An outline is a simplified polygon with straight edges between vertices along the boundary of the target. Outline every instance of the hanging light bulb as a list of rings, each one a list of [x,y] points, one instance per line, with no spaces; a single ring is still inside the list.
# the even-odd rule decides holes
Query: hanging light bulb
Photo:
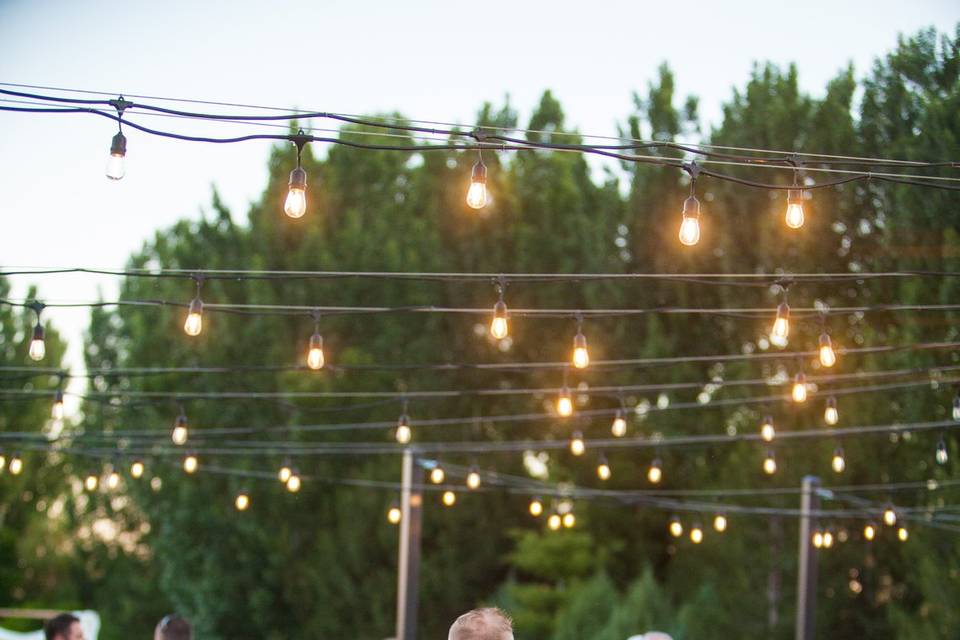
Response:
[[[572,435],[569,445],[570,452],[575,456],[581,456],[585,451],[585,444],[581,431],[575,431]]]
[[[834,541],[834,537],[831,531],[828,530],[823,532],[822,537],[822,543],[823,547],[828,549],[832,547]]]
[[[945,465],[948,461],[948,452],[946,444],[942,435],[936,446],[936,451],[935,456],[937,464]]]
[[[622,437],[626,434],[627,428],[627,424],[623,409],[618,409],[611,425],[611,432],[614,437]]]
[[[788,204],[785,216],[785,222],[788,227],[793,229],[797,229],[803,226],[804,222],[803,199],[803,191],[792,189],[788,191]]]
[[[960,422],[960,390],[954,398],[952,408],[952,417],[954,421]]]
[[[836,473],[842,473],[845,469],[845,461],[843,448],[839,446],[834,450],[831,462],[832,469]]]
[[[89,473],[85,478],[84,482],[84,486],[86,490],[91,492],[96,490],[99,483],[99,479],[97,475],[93,473]]]
[[[837,357],[830,337],[825,331],[820,335],[819,342],[819,359],[820,363],[823,367],[830,368],[836,363]]]
[[[528,506],[528,510],[531,516],[535,517],[539,517],[543,512],[543,505],[541,499],[534,497],[530,502]]]
[[[291,473],[289,477],[286,482],[286,487],[289,492],[293,493],[297,493],[300,489],[302,485],[302,481],[301,478],[296,470],[291,470]]]
[[[292,475],[293,472],[289,461],[285,461],[280,468],[278,472],[278,478],[280,482],[286,484]]]
[[[909,536],[908,530],[902,526],[898,528],[897,534],[899,541],[903,542],[907,541]]]
[[[599,455],[598,465],[596,470],[598,478],[603,481],[609,480],[612,474],[611,469],[607,461],[606,457],[602,454]]]
[[[307,364],[310,369],[314,370],[318,370],[324,367],[325,363],[325,358],[323,348],[323,339],[319,331],[315,331],[310,339],[309,348],[307,358]]]
[[[445,478],[445,471],[439,464],[431,470],[430,477],[432,483],[436,484],[440,484],[444,482]]]
[[[836,399],[832,396],[827,399],[824,415],[824,420],[827,425],[832,426],[838,424],[839,416]]]
[[[700,209],[700,204],[695,196],[691,195],[683,202],[682,217],[682,221],[679,232],[679,239],[682,244],[688,246],[696,245],[699,241],[700,237],[700,227],[699,223]]]
[[[549,517],[547,522],[549,529],[554,531],[559,530],[562,524],[562,520],[560,515],[556,513],[552,513]]]
[[[823,533],[817,529],[812,536],[812,543],[815,548],[823,548]]]
[[[565,384],[560,390],[556,404],[556,410],[559,416],[564,417],[569,417],[573,412],[573,401],[568,387]]]
[[[795,377],[791,393],[792,398],[795,403],[804,403],[807,399],[807,389],[805,376],[802,372],[798,372]]]
[[[106,177],[111,180],[118,181],[122,179],[125,175],[125,158],[127,142],[123,132],[118,132],[112,139],[110,150],[110,154],[106,166]]]
[[[307,178],[305,170],[301,167],[301,156],[303,147],[306,141],[301,130],[294,142],[297,146],[297,165],[290,175],[288,186],[288,192],[284,204],[284,213],[289,217],[295,219],[301,218],[306,213],[306,198],[305,193],[307,186]]]
[[[64,396],[62,390],[57,389],[54,402],[52,406],[51,415],[54,420],[62,420],[64,416]]]
[[[897,516],[895,511],[892,505],[887,505],[883,512],[883,521],[885,525],[890,526],[894,526],[897,521]]]
[[[185,414],[182,410],[176,419],[174,427],[171,433],[171,438],[174,444],[180,446],[185,444],[188,439],[188,422]]]
[[[691,541],[695,544],[700,544],[703,540],[704,533],[702,527],[697,523],[691,528],[690,533],[690,537]]]
[[[1,449],[0,450],[0,471],[2,471],[6,468],[7,460],[5,452]]]
[[[763,441],[768,442],[773,441],[775,434],[775,430],[772,417],[770,416],[766,416],[763,421],[760,431],[760,436]]]
[[[397,504],[392,504],[387,512],[387,518],[388,522],[395,525],[399,524],[402,518],[402,514],[401,510]]]
[[[35,361],[41,361],[45,356],[45,331],[38,317],[36,325],[34,327],[31,341],[29,345],[28,354],[31,359]]]
[[[467,194],[466,201],[469,206],[474,209],[481,209],[486,205],[488,200],[486,183],[487,181],[487,172],[481,157],[473,166],[470,185]]]
[[[246,491],[242,491],[238,493],[235,499],[235,506],[236,510],[240,511],[244,511],[248,509],[250,505],[250,499],[249,495]]]
[[[466,483],[467,487],[471,490],[475,490],[481,486],[481,477],[479,473],[476,469],[471,469],[466,478]]]
[[[141,478],[144,472],[145,468],[144,464],[142,460],[137,459],[132,462],[130,469],[130,473],[133,478],[137,479]]]
[[[456,495],[453,491],[447,490],[442,495],[442,501],[445,506],[450,507],[455,504],[457,499]]]
[[[764,459],[763,464],[763,471],[768,475],[773,475],[777,470],[777,464],[773,450],[768,450]]]
[[[786,345],[789,334],[789,322],[790,308],[786,301],[782,301],[777,307],[775,321],[771,329],[770,336],[770,341],[774,344],[781,347]]]
[[[199,335],[202,330],[202,316],[203,304],[198,294],[190,303],[187,316],[184,325],[184,330],[187,335],[194,337]]]
[[[490,326],[490,333],[492,337],[498,340],[502,340],[508,336],[509,330],[507,308],[502,298],[494,305],[493,316]]]
[[[121,478],[119,472],[115,468],[110,471],[107,477],[107,485],[108,489],[113,490],[117,489],[119,487]]]
[[[650,483],[654,484],[658,484],[662,479],[663,474],[662,469],[662,464],[659,458],[655,458],[651,463],[647,471],[647,478]]]
[[[680,520],[677,516],[673,516],[669,522],[668,529],[670,533],[673,537],[678,538],[683,535],[683,528],[682,524]]]
[[[195,454],[188,454],[183,461],[183,468],[186,473],[191,474],[195,473],[198,467],[198,460]]]
[[[716,514],[713,521],[713,526],[716,531],[722,533],[726,531],[728,523],[726,516],[722,514]]]
[[[24,463],[20,453],[15,453],[10,460],[8,465],[9,470],[12,475],[18,475],[23,471]]]
[[[400,444],[408,444],[412,438],[412,432],[409,418],[405,412],[399,417],[395,433],[395,439]]]
[[[565,528],[573,528],[576,522],[576,518],[573,512],[568,512],[562,516],[562,523]]]
[[[586,368],[589,364],[590,359],[589,356],[586,339],[583,333],[579,329],[573,340],[574,347],[573,348],[572,363],[575,368],[582,369]]]
[[[863,532],[864,538],[868,541],[874,540],[876,533],[876,527],[872,524],[868,523],[864,528]]]

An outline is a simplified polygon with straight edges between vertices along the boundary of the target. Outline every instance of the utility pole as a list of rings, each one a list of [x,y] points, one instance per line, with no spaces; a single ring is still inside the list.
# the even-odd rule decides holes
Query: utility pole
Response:
[[[812,536],[817,523],[814,513],[819,512],[819,478],[812,476],[805,476],[802,481],[801,510],[799,532],[799,558],[795,640],[815,640],[815,630],[817,566],[816,552],[812,543]]]
[[[422,501],[422,488],[423,472],[418,455],[409,447],[404,450],[402,462],[401,513],[398,567],[397,612],[396,640],[415,640],[417,622],[418,588],[421,543]]]

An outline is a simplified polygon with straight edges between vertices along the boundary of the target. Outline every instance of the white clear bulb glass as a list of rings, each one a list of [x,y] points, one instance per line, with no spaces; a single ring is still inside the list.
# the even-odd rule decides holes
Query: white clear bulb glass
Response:
[[[64,408],[62,399],[58,399],[53,405],[51,415],[54,420],[62,420],[64,416]]]
[[[442,498],[444,505],[448,507],[453,506],[456,502],[456,494],[452,491],[445,491]]]
[[[284,211],[287,216],[295,219],[300,218],[306,213],[306,200],[305,189],[294,187],[290,187],[284,205]]]
[[[198,336],[202,331],[202,314],[194,311],[189,313],[185,321],[184,328],[185,333],[190,336]]]
[[[760,434],[763,441],[770,442],[774,439],[775,435],[775,430],[773,424],[766,422],[762,425]]]
[[[481,483],[481,478],[479,474],[475,471],[471,471],[467,476],[466,483],[469,489],[474,490],[480,487]]]
[[[568,390],[562,389],[558,398],[556,406],[557,413],[562,417],[569,417],[573,412],[573,405],[571,397]]]
[[[814,547],[819,548],[823,547],[823,536],[822,532],[818,531],[813,534],[812,539],[812,543]]]
[[[98,480],[97,476],[93,475],[88,475],[85,480],[84,484],[85,488],[89,491],[94,491],[97,487],[99,481]]]
[[[699,526],[695,526],[695,527],[691,529],[690,536],[691,541],[695,544],[700,544],[703,539],[703,531]]]
[[[174,428],[171,434],[171,438],[174,444],[178,445],[182,445],[186,443],[188,439],[188,431],[187,427],[181,424],[177,424]]]
[[[842,454],[835,453],[833,457],[831,462],[832,468],[835,473],[842,473],[845,469],[845,460]]]
[[[949,458],[948,453],[945,442],[942,440],[938,442],[935,456],[937,463],[943,465],[947,463]]]
[[[570,450],[573,455],[578,456],[582,455],[585,451],[585,444],[581,437],[574,437],[570,443]]]
[[[839,419],[839,415],[838,410],[835,406],[830,406],[828,405],[825,410],[824,415],[824,420],[827,425],[832,426],[837,424]]]
[[[776,472],[777,468],[777,464],[775,459],[771,456],[766,458],[765,459],[763,465],[764,472],[768,475],[772,475]]]
[[[392,524],[397,524],[401,521],[402,515],[402,511],[397,507],[391,507],[388,511],[387,517],[389,522]]]
[[[618,437],[622,437],[626,434],[627,426],[626,420],[622,416],[618,415],[614,420],[611,426],[611,432],[613,436]]]
[[[865,539],[869,541],[873,540],[876,534],[875,527],[869,524],[864,527],[863,535]]]
[[[886,525],[891,526],[895,525],[897,520],[896,512],[891,508],[887,507],[883,514],[883,520]]]
[[[683,532],[683,527],[679,520],[672,520],[669,526],[669,531],[673,537],[678,537],[682,536]]]
[[[661,481],[662,477],[662,469],[658,466],[651,466],[648,470],[647,475],[648,481],[653,484],[657,484]]]
[[[490,326],[490,332],[492,337],[499,340],[507,337],[508,333],[508,323],[506,317],[494,317]]]
[[[107,481],[108,489],[115,489],[119,487],[120,481],[120,475],[115,470],[109,474]]]
[[[680,242],[684,245],[689,246],[695,245],[699,242],[700,236],[700,231],[699,220],[695,217],[684,217],[680,228],[679,235]]]
[[[819,353],[819,358],[821,365],[828,368],[833,366],[836,362],[836,354],[831,345],[820,346]]]
[[[406,425],[399,425],[396,430],[395,436],[398,443],[402,444],[406,444],[410,442],[412,435],[410,427]]]
[[[10,460],[9,465],[9,470],[12,475],[18,475],[22,472],[23,468],[23,460],[17,455]]]
[[[795,380],[791,390],[791,395],[794,402],[799,403],[804,403],[807,399],[807,389],[805,377],[801,372],[795,376]]]
[[[36,338],[31,340],[28,352],[31,359],[35,361],[41,361],[45,356],[45,341],[41,338]]]
[[[903,542],[908,541],[909,534],[906,528],[900,527],[898,530],[898,539]]]
[[[440,467],[435,467],[431,472],[430,477],[431,481],[435,484],[442,484],[445,478],[445,474],[444,470]]]
[[[307,362],[309,369],[318,370],[324,366],[325,362],[323,350],[320,348],[311,348],[308,353]]]
[[[561,517],[557,514],[551,514],[548,520],[548,526],[550,529],[555,531],[559,529],[561,525]]]
[[[292,469],[287,465],[283,465],[280,469],[278,473],[278,478],[282,483],[286,483],[292,475]]]
[[[195,472],[198,466],[198,462],[196,456],[189,456],[184,459],[183,467],[186,472],[191,474]]]
[[[299,476],[295,474],[291,474],[286,483],[286,486],[289,492],[294,493],[298,492],[301,487],[301,480]]]
[[[235,508],[239,511],[245,511],[249,507],[250,503],[250,497],[246,494],[242,493],[238,494],[235,500]]]
[[[604,463],[600,463],[597,468],[597,474],[600,479],[606,481],[611,477],[611,470],[608,464]]]
[[[131,466],[130,473],[133,478],[138,478],[142,477],[144,470],[144,464],[139,461],[135,461]]]
[[[586,346],[575,348],[573,353],[572,362],[574,367],[580,369],[586,368],[589,364],[590,360]]]
[[[530,502],[528,510],[531,515],[535,517],[539,517],[543,511],[543,506],[541,500],[535,499]]]
[[[785,222],[788,227],[793,229],[797,229],[803,226],[805,218],[802,204],[796,203],[789,203],[785,215]]]
[[[482,182],[472,181],[468,190],[466,200],[469,207],[476,209],[481,209],[486,205],[488,201],[486,184]]]
[[[106,177],[115,181],[121,180],[125,175],[125,157],[122,155],[114,154],[110,154],[106,166]]]
[[[771,339],[785,340],[788,336],[789,332],[789,323],[787,319],[778,317],[775,322],[770,333]]]
[[[718,532],[724,532],[727,528],[728,521],[726,517],[722,515],[717,515],[714,519],[714,529]]]

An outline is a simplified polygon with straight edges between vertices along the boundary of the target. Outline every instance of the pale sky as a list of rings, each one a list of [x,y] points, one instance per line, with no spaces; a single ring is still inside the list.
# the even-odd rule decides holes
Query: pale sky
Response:
[[[499,103],[507,93],[524,122],[544,89],[555,91],[571,125],[586,133],[611,135],[629,112],[633,90],[644,91],[662,60],[671,64],[681,96],[698,95],[705,124],[717,123],[722,102],[747,81],[753,61],[797,62],[803,88],[819,96],[829,79],[851,61],[862,76],[876,57],[895,47],[897,35],[932,26],[951,33],[960,19],[960,2],[950,0],[803,1],[574,2],[529,0],[339,1],[111,1],[0,0],[0,81],[362,114],[397,110],[412,118],[468,123],[485,99]],[[264,188],[269,143],[255,142],[230,146],[194,144],[154,138],[128,130],[127,176],[117,184],[105,179],[104,170],[114,124],[94,117],[0,113],[1,266],[119,266],[155,232],[181,218],[199,216],[215,184],[238,221]],[[115,280],[63,276],[32,279],[47,299],[94,299],[100,286],[106,299],[116,296]],[[80,365],[79,337],[86,324],[87,311],[51,310],[45,317],[65,329],[74,343],[68,357],[73,365]],[[201,131],[224,135],[239,129],[231,125],[207,124]],[[163,128],[195,126],[177,120],[140,120]],[[14,294],[22,296],[29,281],[18,277]]]

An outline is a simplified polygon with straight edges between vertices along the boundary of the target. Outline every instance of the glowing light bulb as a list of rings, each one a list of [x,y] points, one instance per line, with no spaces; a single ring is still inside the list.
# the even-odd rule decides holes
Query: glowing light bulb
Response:
[[[307,185],[307,177],[304,169],[298,165],[290,174],[288,186],[288,192],[284,204],[284,213],[289,217],[295,219],[301,218],[306,213],[306,197],[305,193]]]
[[[198,466],[198,460],[196,456],[192,454],[188,454],[184,459],[183,464],[183,468],[185,472],[189,474],[193,474],[197,470]]]
[[[823,532],[822,537],[822,542],[823,548],[829,548],[833,547],[834,537],[830,530]]]
[[[820,531],[816,531],[812,536],[812,543],[814,547],[818,548],[822,548],[823,544],[823,533]]]
[[[24,465],[21,455],[16,452],[10,460],[8,465],[9,471],[12,475],[18,475],[22,472]]]
[[[412,438],[412,431],[409,424],[409,418],[406,414],[402,414],[398,420],[398,423],[395,432],[396,441],[401,444],[408,444]]]
[[[894,526],[897,521],[897,516],[895,511],[892,506],[888,506],[884,508],[883,517],[883,521],[885,525],[890,526]]]
[[[445,506],[450,507],[455,504],[457,499],[456,495],[453,491],[447,490],[442,495],[442,501]]]
[[[92,473],[87,475],[84,481],[84,486],[87,491],[95,491],[99,483],[98,475]]]
[[[650,483],[654,484],[658,484],[662,479],[663,474],[661,461],[657,458],[652,461],[647,471],[647,478]]]
[[[700,203],[695,197],[691,195],[683,202],[682,219],[679,234],[679,239],[682,244],[688,246],[696,245],[699,241],[700,237],[700,227],[699,223],[700,209]]]
[[[842,473],[845,469],[845,464],[844,453],[842,447],[838,447],[834,450],[831,462],[832,469],[836,473]]]
[[[490,333],[493,338],[501,340],[508,336],[509,330],[507,312],[507,308],[504,302],[501,300],[496,303],[493,312],[493,317],[490,326]]]
[[[586,368],[589,364],[590,360],[585,336],[579,330],[574,339],[574,346],[572,358],[572,363],[575,368],[582,369]]]
[[[948,452],[945,441],[942,436],[936,446],[936,451],[935,456],[937,464],[945,465],[948,461]]]
[[[908,530],[904,527],[900,526],[898,529],[897,535],[899,540],[902,542],[908,541],[909,535]]]
[[[559,514],[554,513],[549,516],[547,523],[549,528],[554,531],[559,530],[562,524],[561,518]]]
[[[827,368],[831,367],[836,363],[837,357],[832,345],[831,337],[825,332],[820,335],[819,342],[819,360],[821,365]]]
[[[952,417],[954,421],[960,422],[960,391],[954,398],[952,409]]]
[[[669,532],[673,537],[678,538],[683,535],[684,530],[681,522],[677,516],[672,517],[668,527]]]
[[[474,209],[482,209],[487,203],[488,199],[486,183],[487,181],[487,175],[486,168],[481,159],[479,160],[473,166],[470,185],[467,194],[466,201],[469,206]]]
[[[51,415],[54,420],[62,420],[64,416],[64,398],[62,390],[58,390],[56,393],[54,402],[52,406]]]
[[[107,478],[107,485],[108,489],[113,490],[118,489],[121,480],[120,475],[116,470],[112,470]]]
[[[763,471],[768,475],[773,475],[777,470],[777,464],[774,453],[771,449],[766,455],[763,462]]]
[[[32,338],[29,346],[28,353],[29,357],[35,361],[41,361],[45,356],[45,341],[44,336],[45,334],[43,326],[38,321],[33,330]]]
[[[122,179],[125,174],[126,137],[119,131],[112,139],[110,151],[106,167],[106,177],[111,180],[117,181]]]
[[[627,428],[627,423],[622,409],[618,409],[611,426],[611,432],[614,437],[622,437],[626,434]]]
[[[543,512],[543,504],[539,498],[534,498],[529,502],[528,510],[531,516],[535,517],[539,517]]]
[[[690,533],[690,537],[691,541],[695,544],[700,544],[703,540],[704,533],[702,529],[699,524],[695,524],[691,529]]]
[[[387,518],[388,522],[395,525],[399,524],[402,518],[402,513],[400,508],[396,505],[392,505],[388,510],[387,514]]]
[[[801,190],[794,190],[792,189],[788,191],[788,204],[785,216],[785,222],[788,227],[793,229],[797,229],[803,226],[804,222],[803,199],[803,195]]]
[[[575,431],[572,436],[569,445],[570,452],[576,456],[581,456],[585,451],[585,444],[581,432]]]
[[[804,403],[807,399],[807,389],[805,375],[801,372],[796,374],[791,393],[792,399],[795,403]]]
[[[723,514],[719,514],[714,517],[713,526],[716,531],[721,533],[726,531],[728,524],[727,518]]]
[[[790,310],[789,305],[785,302],[783,302],[777,307],[775,320],[770,333],[770,339],[776,346],[785,346],[789,335],[789,318]]]
[[[435,484],[440,484],[444,482],[445,477],[445,473],[442,467],[436,466],[431,470],[430,477],[431,481]]]
[[[184,325],[184,330],[187,335],[194,337],[199,335],[202,330],[202,314],[203,304],[199,297],[195,297],[190,303],[187,316]]]
[[[775,436],[775,429],[773,424],[773,420],[771,416],[766,416],[761,426],[760,433],[761,439],[766,442],[772,442]]]
[[[576,520],[575,516],[572,512],[568,512],[562,516],[562,523],[565,528],[571,528],[575,526]]]
[[[565,385],[560,391],[556,404],[556,410],[559,416],[564,417],[569,417],[573,412],[573,402],[568,388]]]
[[[130,469],[130,473],[133,478],[137,479],[141,478],[144,472],[145,468],[144,463],[140,460],[135,460],[131,465]]]
[[[612,474],[611,469],[605,457],[601,455],[599,459],[598,464],[596,471],[598,478],[603,481],[609,480]]]
[[[325,361],[323,349],[323,340],[321,335],[317,331],[311,336],[307,358],[307,364],[310,369],[317,370],[323,368]]]
[[[6,468],[7,460],[5,453],[1,450],[0,451],[0,471],[1,471]]]
[[[240,492],[235,499],[235,506],[236,510],[240,511],[244,511],[248,509],[250,505],[250,499],[249,495],[245,492]]]
[[[300,477],[296,471],[292,471],[290,476],[286,482],[286,487],[289,492],[293,493],[297,493],[300,489],[302,485],[302,481]]]
[[[864,537],[867,541],[871,541],[875,538],[876,532],[875,526],[871,524],[867,524],[864,528],[863,533]]]
[[[836,400],[832,395],[827,401],[824,413],[824,420],[827,425],[832,426],[837,424],[839,420],[839,415]]]
[[[467,487],[471,490],[475,490],[481,486],[481,477],[479,473],[475,470],[471,470],[466,477],[466,483]]]
[[[286,484],[292,475],[292,469],[288,463],[284,463],[281,467],[278,472],[278,478],[280,482]]]
[[[186,443],[188,439],[188,424],[186,415],[182,413],[176,418],[174,427],[171,433],[171,438],[174,444],[178,445],[182,445]]]

